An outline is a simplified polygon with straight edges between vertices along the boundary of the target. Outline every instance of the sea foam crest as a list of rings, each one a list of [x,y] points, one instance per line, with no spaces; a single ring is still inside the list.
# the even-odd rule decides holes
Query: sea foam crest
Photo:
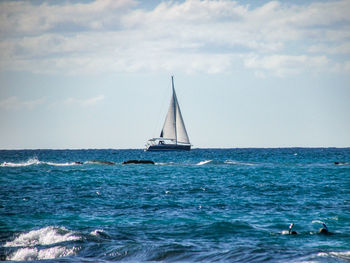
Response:
[[[55,227],[49,226],[44,228],[36,230],[33,230],[27,233],[24,233],[20,235],[12,241],[9,241],[5,243],[4,247],[31,247],[39,245],[48,245],[70,241],[80,240],[82,238],[74,234],[74,232],[68,230],[63,227]]]
[[[71,162],[61,163],[45,162],[45,164],[53,166],[69,166],[76,165],[79,163],[75,162]]]
[[[328,257],[328,256],[342,259],[347,261],[350,260],[350,251],[344,251],[340,252],[319,252],[317,255],[321,257]]]
[[[97,229],[95,230],[91,232],[90,231],[90,235],[97,236],[95,237],[109,238],[109,235],[102,229]]]
[[[2,167],[19,167],[28,166],[36,164],[40,164],[41,163],[36,157],[28,159],[26,162],[15,163],[11,162],[4,162],[1,164],[0,165]]]
[[[49,259],[53,259],[61,257],[70,256],[74,254],[76,250],[75,246],[74,248],[69,248],[62,246],[56,246],[54,247],[44,249],[30,248],[23,248],[19,249],[7,257],[6,260],[19,261],[45,260]]]
[[[204,160],[206,161],[202,161],[196,164],[198,165],[201,166],[199,165],[204,165],[208,163],[212,162],[212,160]]]
[[[313,220],[312,223],[318,223],[323,224],[326,223],[320,220]]]
[[[155,165],[175,165],[175,163],[173,162],[155,162]]]
[[[34,157],[35,158],[31,158],[24,162],[15,163],[11,162],[4,162],[0,164],[0,167],[22,167],[26,166],[35,165],[44,164],[52,166],[69,166],[81,164],[82,163],[76,162],[67,162],[63,163],[47,162],[41,161]]]
[[[244,165],[251,166],[255,165],[254,163],[244,162],[231,160],[227,160],[223,163],[227,164],[238,165]]]

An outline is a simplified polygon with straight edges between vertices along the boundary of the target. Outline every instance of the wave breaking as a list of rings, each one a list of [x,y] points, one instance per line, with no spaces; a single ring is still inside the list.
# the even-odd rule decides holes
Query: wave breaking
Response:
[[[56,246],[54,247],[42,249],[34,248],[21,248],[17,250],[11,254],[6,258],[7,260],[16,261],[25,261],[44,260],[53,259],[74,255],[77,249],[78,248],[72,247],[74,248],[69,248],[62,246]]]
[[[19,163],[11,162],[4,162],[0,164],[0,167],[23,167],[35,165],[40,165],[59,166],[73,166],[87,164],[99,164],[112,165],[116,164],[114,162],[106,161],[102,161],[94,160],[82,162],[78,161],[65,162],[59,163],[60,162],[40,161],[38,158],[34,157],[35,158],[31,158],[26,161],[18,162]]]
[[[82,236],[75,233],[63,227],[57,227],[49,226],[36,230],[32,230],[28,232],[23,233],[17,236],[14,240],[6,242],[3,246],[7,248],[11,248],[12,253],[11,251],[5,260],[19,261],[23,261],[42,260],[52,259],[74,255],[78,250],[78,248],[74,246],[73,247],[66,244],[65,243],[73,241],[78,241],[82,239]]]
[[[41,245],[50,245],[64,242],[69,241],[74,241],[82,239],[74,233],[75,232],[70,231],[63,227],[55,227],[50,226],[36,230],[33,230],[26,233],[21,234],[12,241],[9,241],[5,243],[4,247],[31,247]]]

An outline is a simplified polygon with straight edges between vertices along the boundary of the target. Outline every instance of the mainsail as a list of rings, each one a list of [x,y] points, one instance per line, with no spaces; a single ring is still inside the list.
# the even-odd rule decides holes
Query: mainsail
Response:
[[[186,130],[181,112],[176,95],[174,87],[173,75],[172,77],[172,90],[173,92],[168,111],[160,136],[160,137],[173,140],[177,143],[177,142],[184,143],[188,143],[189,145],[189,138]]]

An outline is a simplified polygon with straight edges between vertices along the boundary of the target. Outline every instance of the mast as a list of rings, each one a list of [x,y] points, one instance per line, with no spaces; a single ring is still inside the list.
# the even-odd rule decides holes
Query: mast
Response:
[[[176,117],[176,96],[174,87],[174,83],[173,76],[171,77],[172,79],[172,83],[173,99],[174,115],[174,123],[175,131],[176,145],[177,143],[177,135],[176,120],[177,122]]]

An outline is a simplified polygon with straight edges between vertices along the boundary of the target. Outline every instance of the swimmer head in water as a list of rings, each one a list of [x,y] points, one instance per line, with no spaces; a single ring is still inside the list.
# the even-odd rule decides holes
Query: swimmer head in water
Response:
[[[319,231],[320,234],[329,234],[330,233],[327,226],[325,226],[327,225],[323,223],[323,229],[322,227]]]
[[[289,227],[289,231],[288,231],[290,235],[295,235],[298,233],[296,231],[292,231],[292,229],[294,225],[294,223],[291,223]]]

